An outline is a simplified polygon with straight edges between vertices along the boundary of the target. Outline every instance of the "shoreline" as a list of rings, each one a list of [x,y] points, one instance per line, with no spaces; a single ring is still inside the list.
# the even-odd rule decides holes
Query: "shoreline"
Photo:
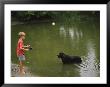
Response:
[[[40,77],[38,76],[34,76],[36,75],[32,74],[30,69],[26,66],[24,67],[25,73],[24,75],[20,75],[19,70],[19,65],[17,64],[12,63],[11,66],[11,77]]]
[[[53,22],[53,20],[39,20],[27,21],[19,21],[15,20],[17,21],[11,21],[11,26],[17,25],[28,24],[34,24],[39,23],[43,23],[46,22],[44,23]],[[55,20],[54,19],[54,21],[55,21]]]

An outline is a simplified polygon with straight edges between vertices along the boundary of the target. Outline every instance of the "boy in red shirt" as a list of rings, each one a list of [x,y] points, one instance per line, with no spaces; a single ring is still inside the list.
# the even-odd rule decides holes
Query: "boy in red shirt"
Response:
[[[23,70],[25,58],[24,51],[28,51],[30,46],[31,45],[24,46],[23,40],[25,39],[25,35],[27,35],[23,32],[19,32],[18,36],[19,34],[19,39],[17,45],[17,49],[16,50],[17,56],[19,59],[20,73],[21,74],[25,74],[24,69]]]

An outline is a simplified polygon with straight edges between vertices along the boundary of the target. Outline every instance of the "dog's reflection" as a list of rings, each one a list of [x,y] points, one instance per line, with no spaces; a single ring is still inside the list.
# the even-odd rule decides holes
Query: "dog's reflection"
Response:
[[[61,73],[60,73],[62,77],[75,77],[73,76],[78,77],[80,76],[79,69],[75,64],[62,64],[61,71]]]

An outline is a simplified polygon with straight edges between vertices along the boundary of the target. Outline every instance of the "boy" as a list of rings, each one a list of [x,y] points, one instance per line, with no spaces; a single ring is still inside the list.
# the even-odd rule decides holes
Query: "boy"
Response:
[[[17,49],[16,50],[17,56],[19,59],[19,64],[20,70],[20,74],[25,74],[24,69],[24,64],[25,58],[24,51],[28,51],[30,46],[31,45],[24,46],[23,40],[25,39],[25,35],[27,35],[23,32],[19,32],[18,35],[19,35],[19,39],[17,45]]]

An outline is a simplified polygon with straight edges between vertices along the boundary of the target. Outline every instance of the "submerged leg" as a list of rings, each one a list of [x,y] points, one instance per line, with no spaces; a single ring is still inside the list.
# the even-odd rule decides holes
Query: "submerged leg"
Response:
[[[20,73],[21,75],[25,74],[24,70],[24,66],[23,61],[20,61],[19,63],[20,69]]]

